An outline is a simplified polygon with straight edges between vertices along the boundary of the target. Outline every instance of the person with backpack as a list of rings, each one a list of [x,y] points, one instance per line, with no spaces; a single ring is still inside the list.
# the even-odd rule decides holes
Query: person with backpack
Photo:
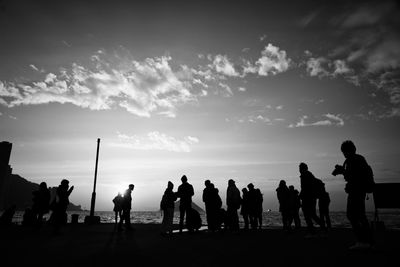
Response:
[[[123,197],[121,193],[119,191],[117,195],[118,196],[115,196],[113,200],[114,206],[113,210],[115,214],[115,224],[118,225],[118,216],[122,221],[122,207]]]
[[[313,220],[314,221],[321,226],[320,218],[316,215],[316,207],[319,188],[318,190],[319,184],[323,182],[318,179],[308,170],[308,166],[304,163],[300,163],[299,167],[301,188],[300,196],[302,203],[302,208],[305,219],[307,225],[307,229],[308,233],[306,236],[307,238],[315,236],[315,229],[313,224]]]
[[[372,232],[371,231],[366,214],[365,204],[366,194],[373,192],[374,182],[372,170],[363,156],[356,154],[356,147],[352,141],[348,140],[342,143],[341,150],[345,158],[344,166],[336,165],[332,175],[336,176],[339,174],[343,175],[346,182],[345,191],[348,195],[347,200],[347,216],[352,226],[356,239],[356,243],[348,249],[353,250],[367,250],[371,248],[373,244]]]

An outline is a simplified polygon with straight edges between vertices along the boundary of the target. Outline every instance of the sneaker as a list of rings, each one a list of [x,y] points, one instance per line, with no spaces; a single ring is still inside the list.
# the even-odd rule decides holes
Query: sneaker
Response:
[[[358,250],[356,251],[364,250],[368,250],[372,247],[371,246],[369,243],[357,242],[352,246],[348,248],[350,249],[348,250],[354,250],[352,251]]]

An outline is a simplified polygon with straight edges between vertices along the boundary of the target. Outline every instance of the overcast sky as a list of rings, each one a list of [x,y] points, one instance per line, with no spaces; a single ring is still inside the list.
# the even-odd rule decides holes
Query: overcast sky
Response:
[[[0,141],[13,142],[11,164],[14,172],[34,182],[46,181],[52,187],[66,177],[75,188],[70,200],[89,209],[93,181],[97,138],[101,138],[96,206],[98,210],[112,210],[112,197],[134,182],[133,206],[134,210],[157,210],[168,179],[178,186],[182,175],[186,174],[195,188],[195,201],[200,205],[204,179],[210,179],[219,189],[224,202],[228,179],[234,179],[240,189],[251,182],[264,193],[264,209],[277,209],[275,189],[282,178],[299,189],[298,164],[305,161],[313,173],[324,181],[332,199],[331,209],[344,210],[344,178],[330,175],[335,165],[345,161],[339,149],[343,140],[351,139],[373,168],[377,182],[398,181],[400,174],[399,156],[400,104],[400,15],[398,3],[389,1],[366,2],[332,1],[245,1],[237,4],[232,1],[139,1],[56,1],[37,1],[1,0],[0,7]]]

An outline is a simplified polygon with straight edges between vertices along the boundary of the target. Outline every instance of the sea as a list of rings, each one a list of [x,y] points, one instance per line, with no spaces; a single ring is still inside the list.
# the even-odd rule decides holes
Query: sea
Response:
[[[162,211],[131,211],[131,219],[132,223],[151,224],[160,224],[162,220]],[[400,210],[391,210],[387,211],[379,212],[379,220],[384,222],[386,228],[400,230]],[[263,212],[263,228],[277,228],[282,227],[281,214],[276,211]],[[351,227],[347,218],[346,217],[346,212],[335,211],[330,213],[331,222],[333,227],[340,228],[349,228]],[[94,214],[100,217],[101,223],[115,223],[115,214],[111,211],[99,211]],[[89,211],[72,211],[68,212],[68,221],[70,221],[73,214],[78,214],[78,222],[83,223],[85,216],[89,215]],[[13,222],[17,224],[21,224],[23,215],[23,212],[17,211],[14,216]],[[367,212],[368,221],[373,221],[375,217],[375,212]],[[174,218],[174,223],[179,224],[179,213],[176,211]],[[203,224],[206,224],[206,216],[204,212],[200,213]],[[242,217],[239,215],[239,222],[242,228],[244,224]],[[304,218],[300,212],[300,216],[303,226],[305,226]],[[45,219],[48,220],[49,214],[45,215]]]

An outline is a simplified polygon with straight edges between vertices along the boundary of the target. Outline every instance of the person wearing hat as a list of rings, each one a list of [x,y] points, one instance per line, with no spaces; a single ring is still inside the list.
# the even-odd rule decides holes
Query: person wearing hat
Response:
[[[241,205],[241,201],[240,192],[238,188],[236,187],[235,182],[234,180],[230,179],[228,182],[227,194],[226,198],[227,210],[227,217],[228,229],[235,230],[239,230],[239,223],[238,212],[237,212]]]

